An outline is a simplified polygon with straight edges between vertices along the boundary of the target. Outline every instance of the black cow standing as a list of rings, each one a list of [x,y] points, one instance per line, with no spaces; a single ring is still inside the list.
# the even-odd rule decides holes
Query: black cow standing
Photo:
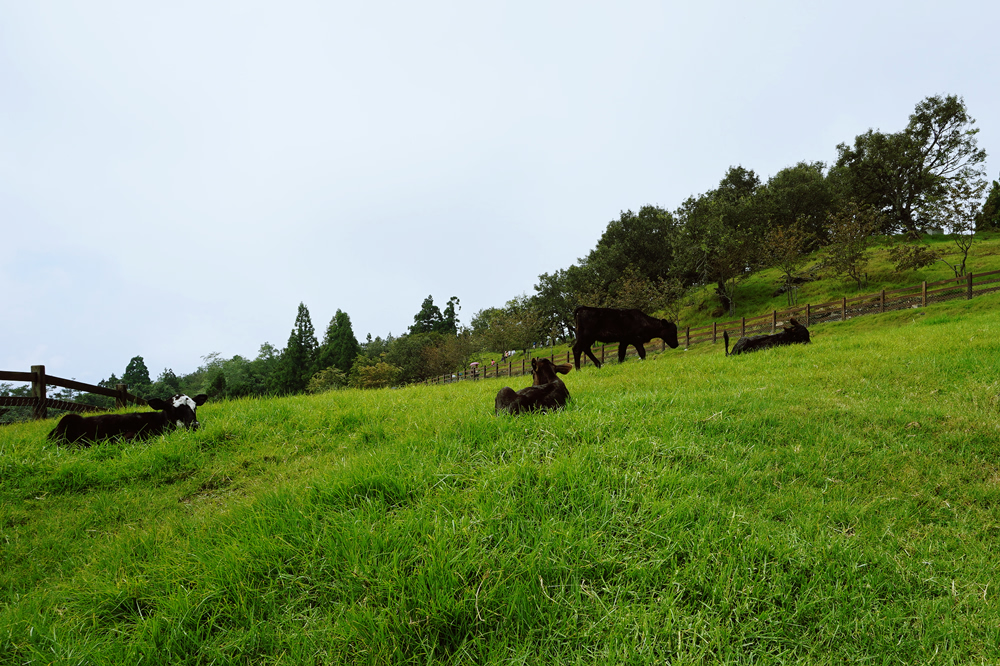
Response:
[[[621,309],[580,306],[575,310],[576,338],[573,348],[576,369],[580,370],[581,356],[584,352],[599,369],[602,365],[590,349],[594,342],[620,343],[618,352],[619,362],[623,362],[626,356],[628,344],[635,347],[642,360],[647,356],[643,345],[655,338],[661,338],[671,348],[678,348],[677,326],[671,322],[649,316],[637,309]]]
[[[545,411],[564,407],[570,396],[568,389],[556,373],[567,374],[573,367],[569,364],[556,364],[546,358],[533,358],[532,363],[533,384],[516,392],[506,386],[498,392],[495,401],[495,412],[499,414],[504,412],[516,415],[523,412],[534,411]]]
[[[166,401],[155,397],[147,401],[148,406],[160,411],[122,414],[110,414],[88,417],[73,413],[65,415],[49,434],[48,439],[56,441],[79,442],[87,446],[94,442],[116,437],[128,440],[158,435],[174,428],[186,428],[194,430],[200,425],[196,417],[196,408],[207,401],[208,395],[200,394],[192,398],[186,395],[176,395]]]
[[[798,343],[804,344],[810,342],[810,335],[808,329],[793,318],[789,320],[789,325],[784,327],[782,331],[776,334],[748,336],[741,337],[734,346],[732,352],[729,351],[729,333],[724,331],[725,348],[727,356],[751,352],[776,346],[788,345]]]

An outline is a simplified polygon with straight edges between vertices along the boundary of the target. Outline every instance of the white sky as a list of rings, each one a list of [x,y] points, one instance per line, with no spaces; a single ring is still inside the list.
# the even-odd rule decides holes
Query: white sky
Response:
[[[478,311],[532,291],[539,274],[567,267],[588,252],[619,211],[654,204],[673,210],[687,197],[715,187],[731,164],[754,169],[763,180],[799,160],[834,162],[838,145],[873,127],[898,132],[919,100],[934,94],[960,94],[976,121],[991,180],[999,176],[1000,110],[1000,6],[995,2],[545,2],[136,2],[69,1],[3,2],[0,19],[0,369],[20,372],[42,363],[50,374],[96,383],[141,354],[154,379],[166,367],[189,374],[210,352],[254,358],[263,341],[284,347],[301,301],[308,305],[319,339],[338,307],[350,315],[357,338],[404,333],[429,293],[440,307],[458,295],[464,325]]]

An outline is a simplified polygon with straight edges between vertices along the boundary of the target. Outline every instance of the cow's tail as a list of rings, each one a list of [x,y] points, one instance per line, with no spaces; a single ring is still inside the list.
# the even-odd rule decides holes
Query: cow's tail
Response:
[[[724,330],[725,351],[725,355],[729,357],[729,338],[728,331]]]

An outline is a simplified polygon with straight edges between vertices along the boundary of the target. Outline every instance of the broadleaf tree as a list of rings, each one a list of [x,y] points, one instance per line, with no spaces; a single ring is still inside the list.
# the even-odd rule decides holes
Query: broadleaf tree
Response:
[[[883,221],[882,234],[901,230],[916,238],[920,232],[934,224],[934,205],[943,197],[960,196],[965,189],[954,186],[963,180],[973,188],[984,179],[983,165],[987,153],[977,145],[975,121],[969,114],[962,98],[955,96],[931,96],[918,103],[905,129],[899,132],[888,134],[872,129],[856,137],[853,145],[839,144],[837,167],[851,197],[880,211]]]

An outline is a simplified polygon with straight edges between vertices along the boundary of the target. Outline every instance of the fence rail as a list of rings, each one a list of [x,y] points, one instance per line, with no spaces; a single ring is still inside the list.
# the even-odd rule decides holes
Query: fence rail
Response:
[[[31,372],[0,371],[0,381],[26,382],[32,384],[32,395],[20,397],[0,396],[0,407],[21,406],[29,406],[33,408],[33,419],[46,419],[48,408],[77,412],[91,412],[108,411],[103,408],[76,402],[47,398],[47,387],[54,386],[88,392],[115,398],[115,408],[120,408],[130,403],[145,405],[146,400],[128,393],[126,384],[117,384],[115,390],[46,374],[44,365],[31,366]]]
[[[818,304],[807,304],[750,318],[744,318],[694,327],[679,327],[679,340],[685,347],[706,342],[716,343],[722,339],[725,331],[740,336],[775,333],[781,325],[794,318],[807,327],[822,323],[845,320],[865,315],[926,306],[933,303],[960,298],[971,299],[975,296],[1000,291],[1000,270],[931,282],[924,282],[911,286],[850,297]],[[484,366],[472,371],[429,378],[425,383],[436,384],[496,377],[512,377],[530,374],[529,356],[525,356],[519,363],[520,369],[513,363]],[[606,345],[599,346],[601,363],[605,363]],[[535,357],[548,357],[557,363],[556,354],[534,354]],[[617,360],[617,342],[610,358]],[[572,362],[572,353],[566,351],[566,362]],[[665,350],[665,344],[660,340],[660,351]],[[630,347],[628,355],[638,354]],[[588,359],[584,356],[581,364],[586,365]]]

